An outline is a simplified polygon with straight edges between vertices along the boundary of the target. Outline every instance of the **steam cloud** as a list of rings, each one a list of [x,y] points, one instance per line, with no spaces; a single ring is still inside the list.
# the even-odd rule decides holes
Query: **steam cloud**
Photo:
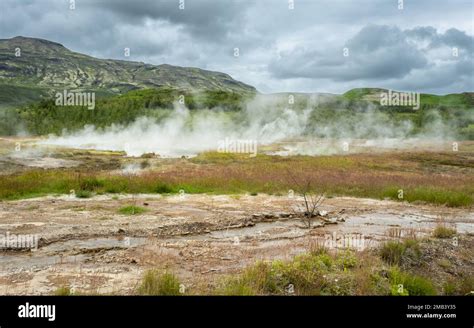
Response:
[[[291,140],[305,141],[286,145],[283,151],[275,152],[282,155],[295,154],[317,155],[322,154],[335,154],[343,151],[341,143],[349,143],[357,139],[366,139],[358,145],[386,147],[403,147],[401,140],[405,139],[407,148],[420,138],[427,138],[441,140],[452,136],[452,128],[434,113],[434,120],[419,133],[413,136],[413,125],[409,120],[398,122],[394,121],[386,114],[371,108],[365,108],[363,115],[357,116],[357,119],[340,117],[330,122],[317,119],[328,98],[324,95],[314,95],[305,108],[293,108],[289,105],[285,96],[258,96],[248,103],[245,110],[240,112],[226,112],[217,108],[206,110],[191,111],[178,103],[167,117],[157,122],[154,118],[140,117],[127,126],[112,125],[104,129],[97,129],[93,126],[87,126],[78,132],[65,133],[61,136],[51,136],[41,143],[74,148],[124,151],[130,156],[139,156],[145,153],[154,153],[164,157],[191,156],[204,151],[216,151],[223,140],[255,140],[259,146]]]

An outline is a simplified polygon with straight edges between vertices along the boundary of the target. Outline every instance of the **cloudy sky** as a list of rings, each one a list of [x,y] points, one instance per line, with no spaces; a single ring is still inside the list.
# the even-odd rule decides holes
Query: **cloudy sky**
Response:
[[[71,0],[0,0],[0,38],[8,38],[20,35],[47,39],[61,43],[69,49],[101,58],[127,59],[155,64],[168,64],[197,67],[225,72],[237,79],[254,86],[261,92],[299,91],[304,92],[342,92],[355,87],[378,87],[443,94],[453,92],[474,91],[474,5],[472,0],[405,0],[401,10],[399,0],[294,0],[294,9],[287,0],[75,0],[75,9],[71,10]],[[131,57],[124,57],[124,48],[130,48]],[[180,3],[184,1],[184,9],[180,9]]]

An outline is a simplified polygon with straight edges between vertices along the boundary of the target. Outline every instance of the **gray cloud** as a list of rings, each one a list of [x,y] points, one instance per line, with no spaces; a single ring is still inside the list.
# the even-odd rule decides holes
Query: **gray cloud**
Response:
[[[441,1],[436,3],[426,0],[413,2],[405,1],[404,10],[398,10],[397,1],[362,0],[355,2],[344,0],[295,0],[295,10],[289,10],[287,0],[246,1],[242,0],[185,0],[185,10],[179,10],[179,0],[76,0],[76,10],[70,11],[68,0],[0,0],[0,39],[20,35],[43,38],[62,43],[72,50],[103,58],[129,59],[155,64],[165,63],[223,71],[242,81],[254,85],[263,92],[302,91],[343,92],[352,87],[375,86],[439,93],[473,91],[473,24],[471,14],[474,6],[470,0]],[[451,54],[451,47],[459,47],[459,56],[455,59]],[[124,47],[131,48],[131,58],[123,58]],[[349,57],[342,57],[343,47],[349,48]],[[232,50],[237,47],[241,55],[234,58]]]
[[[397,27],[382,25],[367,25],[351,38],[338,46],[333,45],[323,50],[315,43],[310,43],[308,48],[298,46],[288,51],[281,52],[279,57],[272,61],[269,66],[269,70],[278,78],[287,79],[297,78],[324,79],[335,81],[369,81],[372,86],[377,81],[386,82],[396,80],[400,81],[400,86],[409,86],[413,89],[422,90],[428,87],[447,88],[457,81],[465,81],[464,87],[468,90],[474,90],[472,82],[474,58],[472,50],[474,38],[456,29],[450,29],[442,34],[432,27],[418,27],[407,30],[401,30]],[[454,57],[453,52],[454,47],[458,48],[458,55]],[[420,73],[431,78],[420,78]],[[347,56],[344,56],[344,49],[347,49]]]

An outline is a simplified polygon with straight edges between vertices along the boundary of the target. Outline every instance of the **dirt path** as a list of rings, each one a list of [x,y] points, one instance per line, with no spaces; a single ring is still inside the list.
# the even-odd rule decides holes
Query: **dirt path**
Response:
[[[315,219],[312,229],[305,229],[300,219],[294,217],[295,204],[300,204],[300,199],[265,195],[251,196],[232,196],[192,195],[176,196],[144,195],[114,197],[103,195],[88,199],[79,199],[71,196],[51,197],[16,201],[0,202],[0,235],[34,235],[38,237],[38,249],[31,251],[10,250],[0,253],[0,294],[50,294],[59,287],[69,286],[81,293],[132,293],[145,269],[152,268],[170,268],[179,275],[188,290],[195,292],[207,284],[214,284],[221,275],[236,272],[259,259],[289,258],[308,249],[315,242],[341,241],[349,235],[358,240],[357,248],[374,247],[379,241],[407,234],[428,235],[440,219],[456,227],[459,233],[474,233],[474,214],[471,210],[344,197],[326,199],[321,209],[328,213],[323,219]],[[146,212],[136,215],[118,214],[118,209],[127,205],[146,207]]]

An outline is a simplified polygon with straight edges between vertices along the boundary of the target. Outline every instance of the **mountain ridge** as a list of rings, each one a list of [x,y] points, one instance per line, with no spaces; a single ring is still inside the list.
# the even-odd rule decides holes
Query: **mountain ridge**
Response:
[[[117,94],[126,92],[130,90],[159,87],[172,87],[187,90],[217,90],[231,92],[256,93],[258,91],[254,87],[234,79],[228,74],[214,71],[204,70],[199,68],[175,66],[167,64],[155,65],[142,62],[111,59],[102,59],[69,50],[60,43],[43,39],[20,36],[8,39],[0,39],[0,82],[5,84],[27,86],[49,89],[71,89],[75,90],[98,89]]]

